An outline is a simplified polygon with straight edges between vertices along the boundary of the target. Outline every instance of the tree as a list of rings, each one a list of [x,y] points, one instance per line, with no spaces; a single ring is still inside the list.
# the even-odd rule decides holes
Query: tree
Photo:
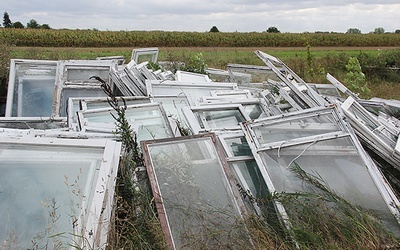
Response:
[[[267,30],[267,33],[280,33],[280,32],[276,27],[272,26],[273,27],[269,27]]]
[[[27,22],[27,28],[30,28],[35,29],[39,28],[39,25],[37,21],[33,19],[32,18],[28,24]]]
[[[361,34],[361,30],[357,28],[349,28],[346,33],[347,34]]]
[[[376,27],[373,33],[376,34],[384,34],[385,32],[384,28],[380,27],[377,28]]]
[[[42,26],[41,24],[39,28],[42,29],[51,29],[51,27],[47,24],[42,24]]]
[[[18,21],[12,24],[13,29],[14,28],[21,29],[25,28],[23,24],[20,22]]]
[[[218,28],[215,26],[213,26],[210,30],[209,32],[219,32]]]
[[[396,34],[400,34],[400,29],[397,29],[397,31],[396,29],[394,33]]]
[[[10,28],[12,27],[12,23],[10,19],[9,14],[6,12],[4,12],[3,19],[3,26],[6,28]]]
[[[358,95],[366,96],[370,93],[370,89],[368,87],[365,75],[362,71],[360,64],[357,58],[355,57],[350,57],[348,62],[346,66],[347,72],[344,81],[350,90]]]

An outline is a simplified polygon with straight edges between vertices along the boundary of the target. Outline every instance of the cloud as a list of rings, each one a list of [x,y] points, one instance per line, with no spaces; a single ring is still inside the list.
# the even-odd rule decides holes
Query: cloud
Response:
[[[150,0],[146,1],[130,0],[52,0],[26,0],[12,1],[0,0],[5,11],[9,13],[12,21],[19,21],[26,23],[33,18],[41,24],[46,23],[55,28],[87,29],[94,28],[102,30],[167,30],[190,31],[207,31],[214,25],[218,27],[220,31],[263,31],[273,25],[283,32],[326,31],[335,31],[344,32],[351,27],[358,28],[367,33],[377,27],[383,27],[388,31],[393,31],[400,28],[400,22],[398,16],[400,12],[400,5],[397,0],[387,0],[347,1],[343,0],[301,1],[294,0],[284,1],[272,0],[267,2],[259,0],[250,1],[240,0],[202,1],[186,0]]]

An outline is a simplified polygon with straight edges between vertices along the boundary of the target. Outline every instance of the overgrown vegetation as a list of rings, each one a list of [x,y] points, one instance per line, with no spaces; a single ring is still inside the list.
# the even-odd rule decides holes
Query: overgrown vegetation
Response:
[[[8,79],[9,73],[9,65],[11,57],[11,51],[10,47],[6,44],[0,44],[0,97],[2,97],[6,96],[7,92]]]
[[[126,104],[124,99],[117,99],[111,89],[101,78],[93,77],[102,83],[102,87],[104,91],[109,97],[108,101],[111,107],[116,111],[117,115],[113,116],[116,122],[116,133],[123,146],[123,152],[120,161],[117,178],[115,193],[115,199],[116,203],[115,210],[114,223],[112,229],[109,234],[108,249],[167,249],[166,245],[163,239],[163,235],[162,230],[153,206],[153,201],[146,173],[143,169],[144,165],[143,158],[136,135],[133,131],[125,116]]]

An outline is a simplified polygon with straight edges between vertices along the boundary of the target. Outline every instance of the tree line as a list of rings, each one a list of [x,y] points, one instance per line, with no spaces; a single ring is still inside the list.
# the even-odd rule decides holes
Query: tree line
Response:
[[[8,13],[9,12],[4,12],[3,17],[3,27],[6,28],[13,28],[22,29],[26,27],[19,21],[15,22],[12,22]],[[26,28],[37,29],[50,29],[52,28],[48,25],[50,24],[39,24],[36,20],[32,19],[27,23]]]

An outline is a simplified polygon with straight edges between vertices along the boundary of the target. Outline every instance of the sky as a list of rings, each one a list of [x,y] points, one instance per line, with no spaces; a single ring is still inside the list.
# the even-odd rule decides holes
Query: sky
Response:
[[[270,27],[276,27],[279,31],[296,33],[324,31],[333,32],[345,32],[350,28],[360,29],[362,33],[368,33],[379,27],[383,27],[386,32],[393,32],[400,28],[400,0],[394,0],[277,0],[146,0],[142,1],[132,0],[0,0],[0,11],[8,13],[12,22],[20,21],[25,26],[32,18],[40,24],[46,24],[55,29],[92,29],[116,31],[121,30],[142,30],[191,31],[202,32],[209,31],[214,25],[222,32],[260,32],[265,31]]]

